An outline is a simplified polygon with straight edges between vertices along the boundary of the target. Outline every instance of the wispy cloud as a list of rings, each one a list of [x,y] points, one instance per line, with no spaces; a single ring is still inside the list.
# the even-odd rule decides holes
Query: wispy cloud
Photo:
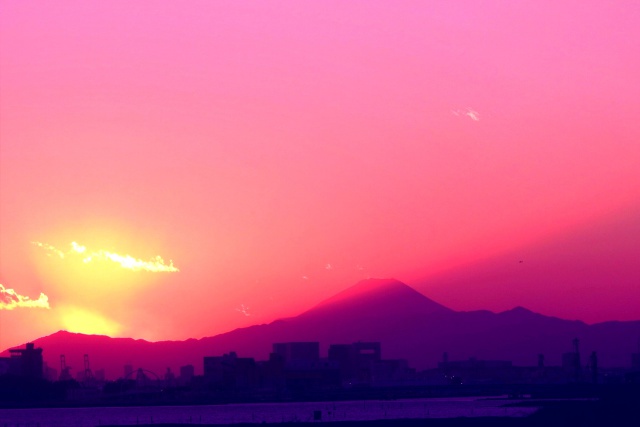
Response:
[[[468,108],[466,114],[466,116],[470,117],[471,119],[475,121],[479,121],[480,120],[480,116],[478,112],[474,110]]]
[[[37,300],[33,300],[29,297],[18,294],[14,289],[6,288],[0,283],[0,310],[12,310],[16,308],[43,308],[48,309],[50,308],[47,296],[42,292]]]
[[[333,268],[333,266],[329,263],[328,262],[325,266],[325,269],[330,270],[334,269]]]
[[[31,243],[46,250],[49,257],[55,255],[63,259],[71,257],[81,257],[84,263],[98,262],[102,261],[117,263],[121,268],[137,271],[160,272],[178,272],[180,270],[174,266],[171,259],[167,265],[161,256],[156,256],[147,261],[135,258],[129,255],[122,255],[101,249],[96,251],[87,249],[88,248],[75,242],[70,243],[71,249],[65,252],[49,244],[35,241]]]
[[[456,115],[457,116],[465,116],[475,121],[479,121],[480,119],[480,115],[477,111],[467,107],[466,109],[462,110],[458,109],[454,110],[451,110],[452,114]]]
[[[66,257],[64,253],[53,246],[46,243],[38,242],[33,241],[32,244],[42,248],[47,252],[47,256],[52,256],[54,255],[62,258]]]
[[[236,308],[235,310],[245,315],[246,316],[250,316],[249,309],[249,307],[248,307],[243,304],[241,304],[240,308]]]

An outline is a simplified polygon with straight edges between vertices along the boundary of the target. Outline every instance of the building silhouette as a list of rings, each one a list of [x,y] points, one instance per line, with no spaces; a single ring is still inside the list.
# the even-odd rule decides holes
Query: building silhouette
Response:
[[[178,384],[183,386],[190,383],[192,380],[194,376],[195,372],[194,366],[190,364],[189,365],[181,366],[180,369],[180,373],[178,379]]]
[[[448,383],[457,384],[461,383],[470,384],[474,384],[506,382],[516,377],[517,373],[511,361],[503,360],[486,360],[478,359],[473,357],[466,360],[456,360],[450,361],[448,357],[438,364],[438,369],[442,374],[444,380]]]
[[[167,367],[164,376],[164,383],[166,387],[171,387],[176,385],[176,380],[175,376],[170,367]]]
[[[579,348],[579,341],[576,337],[572,342],[573,347],[573,351],[562,354],[562,367],[568,374],[573,376],[574,381],[579,382],[581,378],[581,364]]]
[[[315,361],[319,360],[319,342],[290,342],[286,343],[273,343],[273,353],[281,355],[287,364],[287,362],[302,361]]]
[[[338,387],[340,383],[340,375],[339,364],[334,361],[320,358],[319,347],[319,342],[289,342],[287,343],[274,343],[271,357],[272,367],[276,369],[280,366],[281,370],[282,379],[286,388],[295,391],[314,390]]]
[[[416,372],[415,369],[410,368],[407,359],[388,359],[386,360],[380,360],[371,362],[371,383],[378,386],[391,385],[396,385],[401,384],[408,380],[415,377]]]
[[[205,380],[212,388],[217,389],[225,390],[250,388],[255,386],[257,378],[256,365],[254,358],[239,358],[235,352],[231,352],[222,356],[210,356],[204,357],[204,374]]]
[[[381,344],[378,342],[358,342],[350,344],[336,344],[330,345],[328,355],[328,360],[338,363],[342,380],[349,383],[366,383],[371,381],[372,377],[372,371],[375,364],[381,362]]]
[[[28,378],[32,378],[43,379],[43,365],[42,348],[35,348],[33,343],[27,343],[25,349],[13,349],[9,350],[10,354],[9,365],[9,373],[11,374]]]

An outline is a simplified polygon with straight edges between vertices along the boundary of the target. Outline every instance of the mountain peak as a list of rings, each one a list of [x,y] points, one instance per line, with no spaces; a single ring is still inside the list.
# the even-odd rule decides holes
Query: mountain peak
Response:
[[[402,289],[409,290],[413,290],[412,288],[396,279],[390,278],[369,278],[360,281],[332,297],[331,299],[340,297],[341,298],[347,298],[365,294],[380,292],[387,292],[393,290],[398,290]]]
[[[367,306],[379,308],[392,306],[396,309],[408,308],[411,307],[426,313],[435,312],[447,312],[451,310],[431,300],[409,286],[393,278],[370,278],[361,281],[350,287],[325,300],[306,313],[335,308],[349,306]]]

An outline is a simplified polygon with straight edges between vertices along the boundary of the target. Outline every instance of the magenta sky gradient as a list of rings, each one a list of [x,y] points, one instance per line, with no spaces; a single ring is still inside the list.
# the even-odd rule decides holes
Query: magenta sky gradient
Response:
[[[296,313],[364,277],[396,277],[429,294],[428,278],[450,271],[631,215],[637,225],[640,200],[640,25],[640,4],[634,1],[415,1],[272,2],[174,1],[1,1],[0,22],[0,284],[36,298],[41,291],[48,295],[51,310],[26,309],[0,312],[0,347],[16,344],[62,328],[70,310],[93,312],[95,331],[155,339],[199,337]],[[577,312],[562,287],[573,271],[550,258],[537,272],[551,272],[534,300],[518,292],[519,280],[492,291],[491,282],[463,288],[438,289],[438,300],[455,308],[505,309],[531,303],[543,313],[592,321],[640,318],[640,276],[631,262],[621,266],[601,265],[624,278],[624,286],[608,285],[613,297]],[[72,241],[148,259],[156,254],[173,260],[181,272],[168,274],[93,271],[90,266],[70,266],[48,257],[30,242],[36,240],[64,248]],[[617,252],[638,257],[638,243],[625,241],[623,231],[613,244]],[[601,256],[583,250],[581,265]],[[468,108],[480,114],[478,122],[465,113]],[[251,316],[235,310],[245,304]]]

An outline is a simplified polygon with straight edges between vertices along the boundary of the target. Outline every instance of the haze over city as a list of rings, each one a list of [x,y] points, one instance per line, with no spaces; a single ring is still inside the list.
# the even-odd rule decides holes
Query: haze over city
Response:
[[[640,95],[640,6],[634,1],[500,2],[496,1],[228,2],[160,2],[0,1],[0,348],[5,349],[61,330],[158,341],[198,338],[296,315],[368,277],[396,278],[450,309],[505,311],[520,305],[546,315],[589,322],[640,319],[640,171],[640,122],[637,118]]]

